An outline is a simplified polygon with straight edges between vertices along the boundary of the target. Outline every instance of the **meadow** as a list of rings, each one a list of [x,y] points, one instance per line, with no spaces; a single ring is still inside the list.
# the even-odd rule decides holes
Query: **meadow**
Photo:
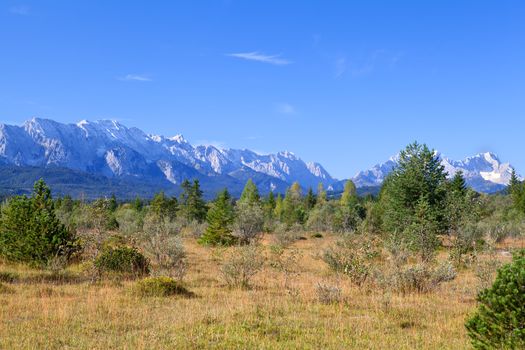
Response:
[[[192,237],[183,240],[187,254],[188,270],[183,283],[195,295],[164,297],[137,297],[130,292],[134,281],[109,279],[92,283],[83,276],[83,264],[73,264],[58,275],[20,265],[0,264],[1,278],[12,280],[3,283],[4,289],[0,294],[0,348],[5,349],[163,349],[167,348],[188,349],[200,348],[315,349],[321,348],[332,349],[464,349],[470,346],[463,323],[476,306],[475,298],[481,282],[472,269],[460,270],[456,278],[430,293],[394,293],[373,286],[357,287],[343,276],[332,272],[320,258],[323,250],[334,243],[339,237],[330,234],[318,239],[308,234],[285,249],[296,258],[293,268],[285,270],[274,268],[273,237],[268,233],[261,241],[261,251],[265,258],[264,267],[255,275],[250,288],[230,288],[223,282],[219,267],[229,251],[237,248],[209,248],[198,245]],[[525,247],[524,239],[508,239],[498,244],[496,257],[502,262],[510,261],[508,252],[511,248]],[[339,287],[341,296],[328,303],[319,299],[318,283]],[[437,258],[446,258],[441,252]],[[480,254],[480,260],[488,258]]]

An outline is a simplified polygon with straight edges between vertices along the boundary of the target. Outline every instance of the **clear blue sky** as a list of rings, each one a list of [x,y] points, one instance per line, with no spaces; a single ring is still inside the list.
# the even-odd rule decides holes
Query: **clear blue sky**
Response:
[[[515,165],[520,173],[525,172],[525,0],[420,1],[235,1],[51,1],[0,1],[0,121],[18,124],[34,116],[51,118],[63,122],[75,122],[82,119],[115,119],[148,132],[168,135],[181,133],[193,143],[206,142],[234,148],[249,148],[262,152],[293,151],[306,160],[320,161],[335,177],[344,178],[387,158],[411,141],[419,140],[453,158],[459,159],[482,151],[492,151]]]

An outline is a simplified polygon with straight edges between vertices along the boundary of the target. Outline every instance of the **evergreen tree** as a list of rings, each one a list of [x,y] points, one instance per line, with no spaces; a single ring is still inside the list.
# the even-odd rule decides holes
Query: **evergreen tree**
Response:
[[[446,179],[446,174],[438,156],[425,145],[421,145],[416,142],[410,145],[400,153],[398,164],[384,182],[380,197],[383,215],[382,222],[384,230],[390,233],[395,240],[411,242],[414,249],[424,249],[420,251],[421,257],[426,258],[431,255],[426,249],[435,248],[436,235],[448,231],[448,220],[446,216],[446,189],[448,185]]]
[[[525,213],[525,183],[520,182],[516,173],[514,169],[512,171],[511,177],[508,188],[508,191],[511,196],[514,206],[519,212]]]
[[[310,187],[304,200],[306,210],[309,211],[314,208],[315,204],[316,206],[317,199],[311,187]]]
[[[466,195],[467,190],[467,186],[463,175],[463,173],[460,169],[460,171],[457,171],[453,178],[451,182],[450,190],[462,196]]]
[[[521,249],[514,254],[512,263],[505,265],[498,270],[497,276],[492,286],[480,292],[478,296],[479,307],[477,311],[466,323],[466,327],[475,349],[525,349],[525,250]]]
[[[9,261],[30,263],[39,265],[44,264],[53,257],[61,255],[68,256],[78,248],[73,233],[64,227],[59,221],[55,214],[55,209],[50,190],[42,179],[35,183],[32,197],[20,196],[12,198],[2,209],[0,219],[0,256]]]
[[[225,189],[218,194],[207,214],[206,218],[208,225],[204,234],[199,238],[198,243],[206,245],[230,245],[235,242],[235,238],[232,234],[232,225],[234,221],[234,212],[230,196],[227,190]]]
[[[387,178],[384,183],[380,198],[384,213],[383,222],[386,232],[401,232],[415,220],[417,204],[424,200],[428,205],[430,210],[434,212],[433,216],[437,222],[440,231],[444,232],[446,228],[445,208],[446,190],[446,174],[438,156],[425,145],[421,145],[416,142],[410,145],[400,153],[398,164]]]
[[[246,184],[239,200],[240,202],[247,203],[251,205],[259,204],[260,202],[260,197],[259,192],[257,187],[251,179],[249,179]]]
[[[180,208],[183,216],[186,218],[187,222],[195,221],[199,222],[203,222],[206,217],[207,209],[205,201],[203,199],[203,193],[200,188],[200,184],[198,180],[194,180],[192,185],[188,180],[184,180],[181,186],[183,191],[180,198]]]
[[[270,226],[271,226],[274,218],[274,210],[275,212],[276,203],[275,196],[273,192],[269,192],[269,193],[264,199],[262,205],[264,218],[266,223]]]
[[[143,203],[142,199],[138,196],[136,196],[133,202],[133,208],[138,212],[142,211],[143,207]]]
[[[155,195],[150,204],[151,211],[158,219],[163,220],[167,218],[172,220],[176,217],[176,213],[178,208],[178,200],[174,197],[168,198],[163,191],[161,191]]]
[[[108,208],[111,212],[115,212],[117,209],[118,207],[118,203],[115,194],[112,194],[112,195],[109,200],[109,203]]]

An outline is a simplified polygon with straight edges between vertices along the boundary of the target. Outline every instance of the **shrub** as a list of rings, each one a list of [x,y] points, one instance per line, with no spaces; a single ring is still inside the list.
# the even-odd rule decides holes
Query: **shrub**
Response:
[[[396,270],[382,281],[384,287],[404,294],[413,293],[426,293],[434,291],[440,285],[444,282],[452,280],[456,277],[456,273],[452,265],[448,263],[433,267],[428,264],[422,263]]]
[[[327,304],[339,303],[342,298],[342,291],[340,287],[319,282],[318,282],[316,286],[316,291],[317,297],[320,303]]]
[[[94,264],[99,272],[112,272],[122,274],[130,275],[134,277],[137,276],[142,276],[149,273],[149,262],[136,248],[124,246],[121,247],[107,248],[100,253],[95,260]]]
[[[171,277],[181,281],[184,276],[187,268],[185,259],[186,257],[184,246],[180,237],[164,233],[157,233],[146,236],[145,249],[153,264],[155,275],[162,275]]]
[[[234,227],[234,233],[241,243],[249,243],[258,238],[262,232],[264,227],[264,213],[262,207],[257,204],[251,204],[245,201],[239,201],[236,207],[236,217]]]
[[[289,231],[284,224],[280,224],[276,226],[274,234],[272,238],[275,244],[281,247],[285,248],[289,246],[300,239],[300,231],[295,229]]]
[[[166,297],[176,295],[181,295],[188,296],[192,294],[186,288],[182,286],[180,282],[168,277],[162,276],[157,277],[149,277],[139,281],[133,286],[132,292],[137,295],[143,297]]]
[[[262,269],[264,261],[258,247],[252,244],[252,245],[241,246],[234,249],[223,264],[220,270],[223,279],[229,287],[249,288],[252,278]]]
[[[322,256],[323,261],[334,271],[347,275],[353,283],[359,286],[363,285],[370,276],[372,271],[372,261],[380,254],[375,246],[375,242],[369,237],[362,237],[355,235],[351,235],[339,242],[336,246],[325,250]]]
[[[525,249],[514,254],[512,263],[505,265],[499,269],[494,283],[491,287],[480,292],[478,296],[479,307],[475,314],[466,322],[466,327],[473,346],[478,349],[502,348],[515,349],[525,349]]]

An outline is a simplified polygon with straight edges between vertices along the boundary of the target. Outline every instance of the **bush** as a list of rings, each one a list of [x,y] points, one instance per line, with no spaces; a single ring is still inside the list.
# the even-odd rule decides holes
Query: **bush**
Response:
[[[120,247],[112,248],[107,248],[100,253],[95,260],[94,264],[100,273],[107,272],[112,272],[122,274],[130,275],[134,277],[149,274],[149,262],[136,248],[124,246]]]
[[[262,269],[264,261],[258,247],[254,245],[247,245],[245,246],[236,247],[231,253],[220,269],[221,273],[223,279],[229,287],[249,288],[252,278]]]
[[[162,275],[171,277],[181,281],[186,272],[187,265],[185,260],[186,256],[184,246],[180,237],[160,232],[159,233],[151,234],[146,236],[145,249],[153,264],[155,275]]]
[[[236,207],[236,217],[234,227],[234,233],[241,243],[249,243],[257,239],[262,233],[264,226],[264,213],[262,207],[257,204],[253,204],[243,201],[239,201]]]
[[[389,289],[405,294],[412,293],[426,293],[434,291],[440,285],[444,282],[452,280],[456,277],[456,273],[452,265],[447,263],[433,267],[428,264],[418,264],[400,269],[397,269],[391,274],[381,281],[383,283],[383,287]]]
[[[335,246],[325,250],[322,256],[323,261],[334,271],[347,275],[353,283],[359,286],[363,285],[370,276],[372,271],[372,262],[379,254],[374,241],[368,237],[362,237],[355,235],[351,235],[341,241]]]
[[[330,304],[339,303],[342,298],[342,291],[340,287],[332,285],[325,284],[320,282],[318,282],[316,286],[316,291],[317,297],[320,302],[324,304]]]
[[[477,349],[503,348],[510,349],[525,349],[525,249],[514,254],[512,263],[505,265],[499,269],[494,283],[491,287],[480,292],[478,296],[479,307],[475,314],[466,322],[466,327],[473,346]]]
[[[176,295],[181,295],[188,296],[193,294],[180,284],[180,282],[168,277],[161,276],[159,277],[149,277],[139,281],[133,286],[132,292],[137,295],[143,297],[166,297]]]

